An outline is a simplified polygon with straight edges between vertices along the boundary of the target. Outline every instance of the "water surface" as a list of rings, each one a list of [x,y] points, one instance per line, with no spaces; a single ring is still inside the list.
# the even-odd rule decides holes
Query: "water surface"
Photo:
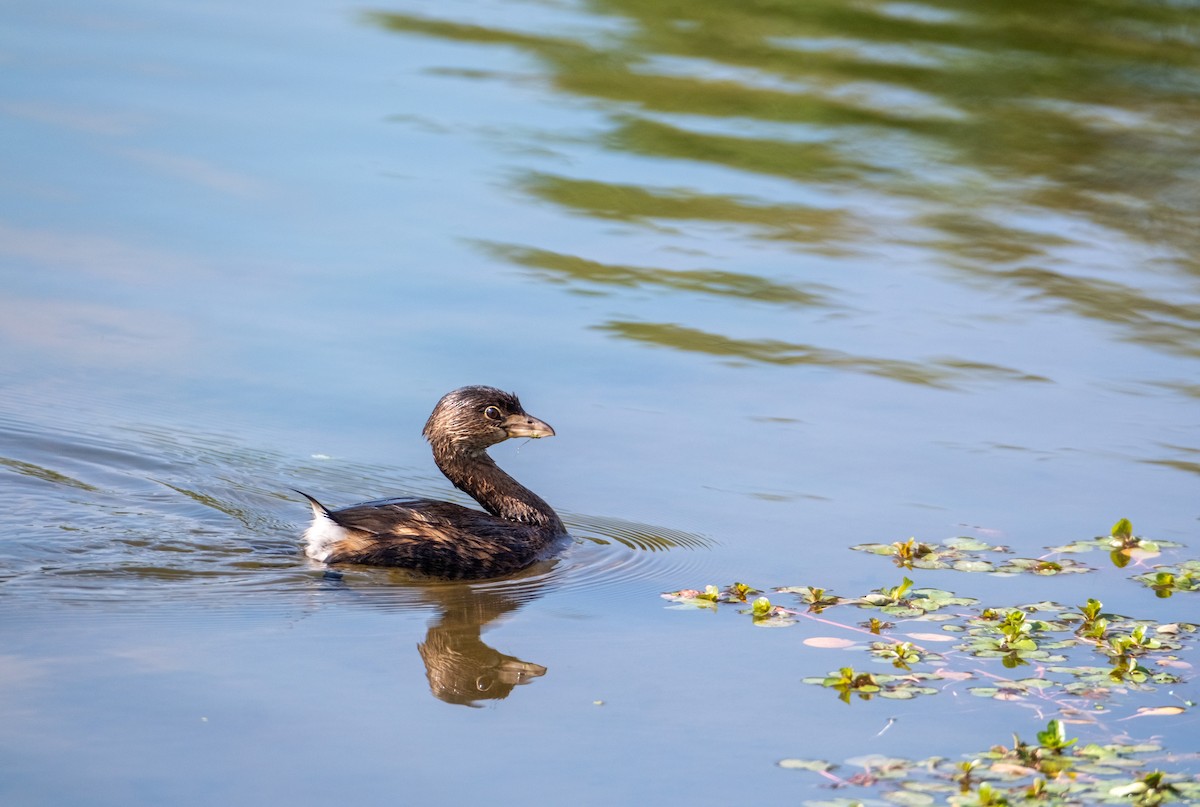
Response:
[[[802,645],[819,627],[757,631],[742,619],[666,609],[659,592],[708,584],[821,585],[849,595],[900,582],[887,562],[847,550],[859,542],[992,535],[1025,555],[1104,532],[1119,516],[1196,557],[1200,330],[1200,62],[1193,4],[1122,3],[1076,9],[959,3],[480,2],[388,5],[77,2],[9,4],[0,38],[0,282],[0,470],[8,505],[0,516],[0,794],[11,804],[98,804],[533,800],[607,805],[631,800],[824,799],[818,780],[775,767],[781,757],[962,754],[1034,732],[1045,716],[950,692],[904,705],[842,702],[799,681],[861,658]],[[302,488],[333,505],[400,493],[456,497],[430,463],[419,429],[440,394],[469,382],[511,388],[559,433],[553,441],[498,446],[498,461],[561,510],[576,539],[562,558],[509,581],[439,586],[366,569],[333,577],[298,554]],[[1182,620],[1189,599],[1157,600],[1116,569],[1050,580],[917,572],[918,581],[1002,604],[1095,596],[1131,616]],[[1166,725],[1118,724],[1192,749],[1197,725],[1190,718]]]

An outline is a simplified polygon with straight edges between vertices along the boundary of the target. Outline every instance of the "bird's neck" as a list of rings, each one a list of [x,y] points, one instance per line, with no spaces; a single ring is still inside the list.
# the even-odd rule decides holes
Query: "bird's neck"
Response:
[[[509,521],[550,529],[556,532],[566,532],[563,524],[553,509],[541,498],[498,467],[483,449],[473,453],[457,452],[434,449],[434,458],[439,468],[456,487],[471,496],[489,513]]]

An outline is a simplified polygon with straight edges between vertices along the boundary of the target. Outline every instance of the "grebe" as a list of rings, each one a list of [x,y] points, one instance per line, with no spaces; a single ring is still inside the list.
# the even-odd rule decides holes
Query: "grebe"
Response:
[[[525,412],[516,396],[487,386],[466,386],[444,395],[436,406],[422,430],[440,470],[454,485],[477,501],[487,513],[451,503],[425,499],[394,498],[367,502],[332,511],[305,493],[313,508],[313,522],[305,534],[307,556],[330,564],[351,563],[408,568],[432,576],[451,579],[482,578],[508,574],[533,563],[566,531],[561,520],[548,504],[499,468],[485,449],[509,438],[555,436],[552,427]]]

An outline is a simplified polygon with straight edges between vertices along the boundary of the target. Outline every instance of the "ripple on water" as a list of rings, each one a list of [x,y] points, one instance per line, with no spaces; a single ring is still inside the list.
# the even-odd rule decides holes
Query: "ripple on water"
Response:
[[[302,480],[349,500],[356,489],[384,489],[463,500],[437,479],[397,476],[396,472],[326,461],[315,466],[220,439],[132,428],[94,434],[54,431],[0,419],[0,478],[10,482],[14,500],[0,515],[0,609],[40,600],[83,605],[105,603],[132,607],[184,601],[235,609],[251,603],[295,607],[298,595],[306,603],[349,596],[381,608],[419,608],[444,605],[444,598],[466,586],[478,595],[499,597],[514,607],[564,587],[602,599],[655,580],[692,579],[706,556],[707,540],[689,533],[611,518],[565,514],[573,540],[555,556],[507,578],[456,585],[423,579],[401,570],[351,567],[331,572],[300,554],[300,537],[308,510],[291,491]]]
[[[571,539],[554,555],[510,576],[478,581],[438,581],[401,569],[360,566],[329,567],[302,559],[311,576],[305,581],[324,595],[341,595],[361,605],[384,609],[408,609],[434,606],[445,609],[448,600],[464,597],[499,598],[514,608],[555,591],[567,589],[602,601],[626,595],[630,589],[653,583],[665,585],[681,578],[688,579],[699,574],[708,554],[701,551],[710,543],[697,535],[617,519],[567,516]]]

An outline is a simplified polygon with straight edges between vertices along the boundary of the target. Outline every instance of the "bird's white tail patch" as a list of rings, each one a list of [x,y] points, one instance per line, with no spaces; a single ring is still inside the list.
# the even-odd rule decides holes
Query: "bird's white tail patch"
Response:
[[[325,562],[333,552],[334,546],[348,537],[349,531],[336,523],[324,512],[317,511],[314,506],[314,516],[313,521],[304,534],[306,555],[318,561]]]
[[[330,517],[329,512],[319,501],[309,495],[297,490],[302,495],[309,501],[313,512],[313,522],[304,533],[305,547],[305,554],[309,557],[321,562],[325,562],[333,552],[335,544],[345,539],[350,534],[347,529],[339,525]]]

